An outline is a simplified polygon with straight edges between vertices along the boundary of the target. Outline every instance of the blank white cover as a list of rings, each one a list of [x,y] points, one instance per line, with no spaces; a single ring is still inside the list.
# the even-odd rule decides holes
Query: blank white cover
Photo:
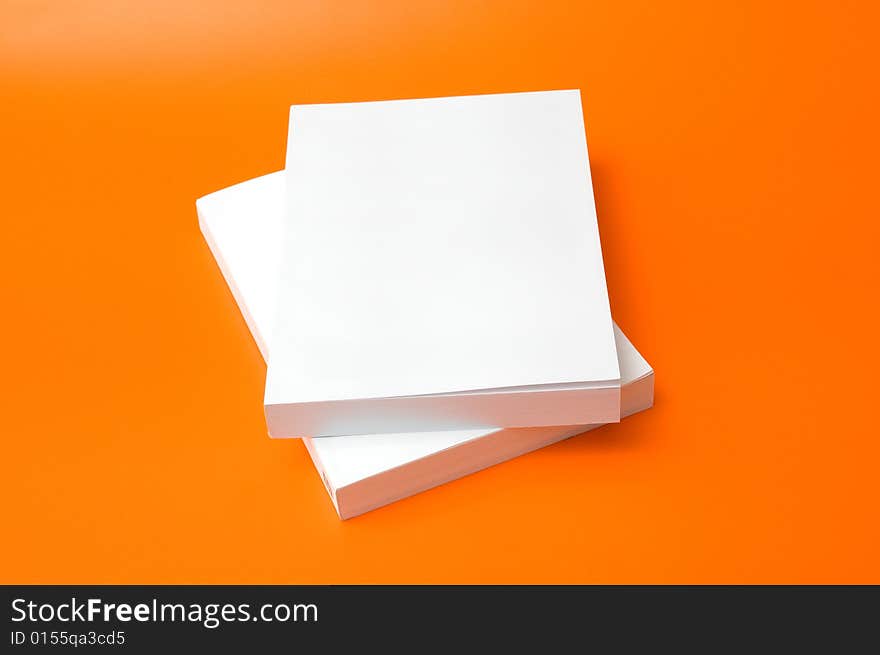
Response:
[[[285,197],[285,182],[283,172],[275,172],[215,192],[198,199],[196,203],[201,229],[219,265],[254,338],[262,354],[268,362],[269,342],[274,321],[281,253],[280,239],[283,232]]]
[[[199,199],[197,205],[201,228],[265,359],[269,359],[271,341],[260,337],[268,333],[274,319],[278,268],[281,264],[279,237],[283,230],[284,214],[284,175],[280,172],[264,176],[222,190]],[[320,464],[321,473],[335,502],[337,491],[400,467],[497,433],[498,429],[467,430],[397,434],[380,434],[304,439],[311,454]],[[653,374],[650,366],[618,328],[614,326],[621,378],[625,398],[629,386]],[[558,426],[509,431],[524,434],[537,443],[548,442],[582,432],[592,426]],[[643,404],[621,409],[626,414],[644,409]],[[339,506],[340,513],[352,514]]]
[[[619,373],[594,205],[579,91],[546,92],[292,107],[287,158],[288,201],[272,355],[269,361],[265,401],[269,405],[365,398],[383,398],[538,385],[619,385]]]

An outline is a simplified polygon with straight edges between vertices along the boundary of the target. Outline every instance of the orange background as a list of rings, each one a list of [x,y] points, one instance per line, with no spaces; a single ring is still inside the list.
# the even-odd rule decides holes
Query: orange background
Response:
[[[2,300],[2,583],[678,582],[880,582],[880,441],[876,424],[878,353],[878,15],[871,2],[433,2],[193,2],[134,3],[10,1],[0,9],[0,126],[3,237],[0,241]],[[657,372],[656,408],[621,424],[565,442],[352,520],[340,523],[301,442],[268,440],[261,411],[265,368],[199,231],[193,201],[200,195],[282,167],[289,104],[573,87],[582,88],[613,314]]]

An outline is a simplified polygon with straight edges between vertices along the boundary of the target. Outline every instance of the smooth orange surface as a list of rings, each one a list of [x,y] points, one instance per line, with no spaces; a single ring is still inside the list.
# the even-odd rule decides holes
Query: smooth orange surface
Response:
[[[14,583],[674,582],[679,583],[880,582],[880,439],[877,424],[880,320],[878,310],[878,13],[871,2],[339,2],[133,3],[11,1],[0,8],[0,76],[2,349],[2,525],[0,582]],[[346,522],[339,522],[301,442],[268,440],[261,411],[265,368],[196,224],[195,197],[282,167],[289,104],[574,87],[582,88],[613,314],[657,372],[654,410]]]

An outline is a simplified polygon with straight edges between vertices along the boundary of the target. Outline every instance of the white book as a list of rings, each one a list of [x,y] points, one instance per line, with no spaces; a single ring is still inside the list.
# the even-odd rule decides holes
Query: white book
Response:
[[[268,363],[265,408],[270,435],[280,437],[593,423],[619,421],[620,375],[605,280],[579,90],[298,106],[291,107],[287,159],[287,201],[272,356]]]
[[[599,425],[470,430],[309,438],[303,440],[341,518],[349,518],[593,428]],[[285,183],[283,173],[278,172],[227,188],[199,199],[197,205],[201,229],[263,356],[268,360],[272,344],[270,335],[276,309],[276,290],[282,250],[279,242],[284,223]],[[621,415],[625,416],[649,408],[653,402],[653,371],[619,329],[615,327],[621,379]]]

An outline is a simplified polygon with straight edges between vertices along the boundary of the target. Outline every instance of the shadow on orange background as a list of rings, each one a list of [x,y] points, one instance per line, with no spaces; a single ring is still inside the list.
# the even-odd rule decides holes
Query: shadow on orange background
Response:
[[[880,582],[877,403],[878,169],[876,10],[871,3],[649,2],[409,2],[239,2],[214,5],[178,0],[132,10],[129,3],[12,1],[0,9],[0,44],[3,231],[0,248],[3,319],[2,434],[2,583],[679,582]],[[582,88],[613,314],[657,372],[656,408],[642,415],[540,451],[347,522],[339,522],[301,443],[267,439],[261,408],[264,365],[198,230],[193,200],[205,193],[282,167],[289,104],[576,87]]]

